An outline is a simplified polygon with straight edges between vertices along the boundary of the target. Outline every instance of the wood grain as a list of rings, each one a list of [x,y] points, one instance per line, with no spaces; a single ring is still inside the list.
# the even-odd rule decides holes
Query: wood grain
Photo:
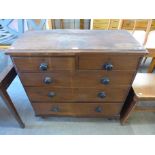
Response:
[[[79,88],[53,88],[45,87],[47,88],[39,87],[25,87],[25,88],[30,100],[33,102],[73,102],[113,102],[111,101],[119,102],[123,102],[125,96],[129,86],[125,86],[127,85],[123,86],[119,86],[107,87],[101,89]],[[105,98],[101,98],[97,95],[101,92],[105,92],[106,93],[106,97]],[[54,97],[50,97],[48,96],[49,92],[54,92],[56,95]]]
[[[14,63],[15,63],[18,70],[18,71],[23,72],[46,72],[56,70],[74,70],[75,68],[75,58],[73,57],[42,57],[44,58],[38,57],[33,57],[35,58],[27,57],[16,57],[14,58],[13,59]],[[41,71],[40,69],[40,65],[43,63],[47,63],[48,66],[47,71]]]
[[[121,106],[121,104],[117,103],[106,103],[102,104],[96,103],[89,103],[85,104],[81,103],[68,103],[64,104],[58,103],[48,103],[44,102],[42,103],[32,103],[34,108],[36,109],[36,115],[43,115],[60,116],[80,116],[97,117],[114,116],[118,116],[120,112]],[[53,113],[52,108],[57,107],[59,108],[59,112],[54,112]],[[103,110],[100,112],[96,112],[96,108],[99,107]]]
[[[48,31],[38,31],[28,32],[22,35],[12,46],[6,53],[10,54],[13,60],[21,80],[34,109],[36,115],[64,116],[118,116],[126,98],[141,59],[144,55],[148,53],[146,49],[139,44],[132,36],[131,34],[125,31],[119,30],[109,31],[91,30],[52,30]],[[112,63],[113,67],[111,71],[106,71],[103,66],[108,63]],[[103,85],[100,80],[105,77],[109,78],[110,82],[108,85]],[[47,70],[43,71],[39,70],[42,63],[48,64]],[[52,112],[51,108],[58,105],[62,111],[58,112]],[[52,83],[46,85],[44,82],[45,77],[52,78]],[[99,97],[99,92],[106,96],[103,98]],[[97,112],[94,110],[98,107],[101,112]],[[49,93],[54,96],[49,98]]]
[[[79,69],[84,70],[88,69],[93,70],[103,70],[103,68],[104,64],[109,63],[111,63],[113,66],[113,70],[136,70],[137,65],[139,58],[139,54],[138,56],[130,55],[117,54],[113,55],[109,54],[91,54],[87,55],[85,54],[81,54],[79,57]]]
[[[45,30],[47,31],[42,30],[44,31],[39,31],[27,32],[20,36],[18,40],[14,43],[8,51],[7,53],[11,55],[17,55],[21,54],[26,51],[25,50],[29,49],[29,53],[37,53],[41,51],[42,49],[45,55],[47,54],[46,50],[48,50],[48,53],[53,53],[53,50],[71,50],[66,52],[70,53],[76,50],[102,50],[99,52],[104,53],[107,51],[116,53],[121,50],[123,54],[126,51],[133,51],[134,48],[134,53],[138,52],[142,53],[146,53],[146,51],[134,38],[129,32],[122,30],[109,30],[105,31],[101,30]],[[61,51],[64,52],[66,51]]]
[[[19,75],[22,81],[24,86],[32,86],[51,87],[65,87],[74,88],[72,87],[81,88],[87,87],[94,88],[99,88],[110,87],[114,85],[130,85],[131,82],[134,75],[134,72],[132,71],[115,71],[115,70],[111,72],[103,71],[98,71],[94,70],[90,71],[84,70],[86,71],[77,70],[79,71],[57,71],[53,71],[49,73],[20,73]],[[110,80],[109,84],[105,85],[101,83],[101,79],[104,79],[102,78],[107,78]],[[46,77],[48,77],[52,79],[52,82],[48,84],[47,85],[44,81]]]

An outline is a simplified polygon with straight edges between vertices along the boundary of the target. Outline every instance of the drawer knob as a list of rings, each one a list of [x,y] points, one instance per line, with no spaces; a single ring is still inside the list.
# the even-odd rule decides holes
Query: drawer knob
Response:
[[[107,77],[105,77],[101,79],[101,83],[105,85],[108,85],[110,81],[111,80]]]
[[[44,71],[47,70],[48,66],[48,64],[46,63],[41,63],[40,66],[40,70]]]
[[[60,111],[59,107],[52,107],[51,111],[54,112],[59,112]]]
[[[111,71],[113,69],[113,65],[111,63],[107,63],[103,65],[103,68],[108,71]]]
[[[53,81],[51,77],[45,77],[44,79],[44,83],[47,84],[49,84],[53,82]]]
[[[98,106],[99,107],[96,107],[95,111],[99,113],[102,112],[102,108]]]
[[[49,97],[53,97],[57,95],[56,94],[55,92],[49,92],[48,95]]]
[[[107,97],[106,96],[105,92],[99,92],[98,95],[98,97],[103,98]]]

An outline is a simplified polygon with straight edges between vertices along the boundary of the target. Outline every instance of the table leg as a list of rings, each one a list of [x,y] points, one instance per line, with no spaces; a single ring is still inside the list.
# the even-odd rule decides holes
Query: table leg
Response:
[[[155,68],[155,57],[153,57],[150,65],[147,72],[150,73],[152,73]]]
[[[12,114],[15,118],[19,124],[21,128],[24,128],[25,126],[18,113],[17,112],[15,107],[7,92],[5,88],[4,90],[3,87],[0,91],[0,95],[1,95],[5,103]]]

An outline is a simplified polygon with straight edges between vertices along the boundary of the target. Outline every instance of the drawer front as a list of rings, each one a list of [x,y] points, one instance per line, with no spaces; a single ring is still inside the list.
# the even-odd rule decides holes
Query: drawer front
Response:
[[[41,57],[14,57],[13,60],[19,72],[47,72],[55,70],[74,70],[75,68],[75,58],[73,57]]]
[[[71,72],[64,71],[63,73],[63,71],[59,72],[54,72],[54,71],[50,73],[20,73],[20,78],[24,86],[40,86],[47,87],[45,86],[50,87],[70,87],[72,83],[71,79],[72,75]]]
[[[122,105],[123,104],[117,103],[106,103],[102,104],[96,103],[89,103],[85,104],[81,103],[67,103],[63,104],[59,103],[32,103],[35,111],[36,115],[47,115],[66,116],[64,115],[71,116],[107,116],[115,116],[119,115]]]
[[[84,71],[70,72],[64,71],[54,72],[54,71],[50,73],[21,73],[20,76],[24,86],[38,86],[57,87],[81,87],[79,88],[85,87],[100,88],[116,85],[130,85],[134,74],[134,72],[130,71],[114,71],[110,72],[104,71]]]
[[[81,88],[52,88],[46,87],[48,88],[42,87],[26,87],[26,90],[29,97],[32,102],[73,102],[104,102],[108,101],[109,102],[113,101],[118,102],[123,102],[125,98],[128,88],[128,86],[117,86],[109,88],[105,87],[104,89],[99,89]]]
[[[118,55],[104,54],[105,55],[95,54],[97,55],[93,54],[95,55],[80,55],[79,58],[79,69],[84,70],[109,70],[107,71],[116,70],[136,70],[138,62],[139,62],[139,56],[133,55],[122,55],[116,54]]]

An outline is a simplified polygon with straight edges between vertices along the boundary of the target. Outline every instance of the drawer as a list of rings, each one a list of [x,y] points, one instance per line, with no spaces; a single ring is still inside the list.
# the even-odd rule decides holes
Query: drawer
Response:
[[[34,86],[51,87],[70,87],[72,83],[71,79],[72,75],[72,73],[70,72],[64,71],[58,72],[53,71],[50,73],[20,73],[20,75],[19,75],[22,82],[24,86]]]
[[[50,73],[20,73],[20,77],[24,86],[38,86],[57,87],[85,87],[98,88],[102,88],[106,86],[121,85],[130,85],[133,77],[134,73],[133,71],[114,71],[110,72],[104,71],[94,71],[96,70],[88,71],[83,71],[79,70],[81,71],[72,72],[62,71],[60,72],[54,71]]]
[[[114,71],[110,72],[98,70],[79,70],[79,71],[74,73],[74,75],[73,82],[75,87],[82,87],[99,88],[104,88],[108,87],[106,88],[120,85],[130,85],[133,78],[134,72],[135,71]]]
[[[102,104],[96,103],[89,103],[85,104],[81,103],[67,103],[63,104],[59,103],[32,103],[33,107],[35,111],[36,115],[48,115],[65,116],[87,116],[91,117],[96,116],[118,116],[120,112],[122,105],[123,104],[117,103],[106,103]]]
[[[99,89],[81,88],[62,88],[36,87],[26,87],[26,90],[30,100],[33,102],[45,102],[43,101],[50,102],[103,102],[107,101],[109,102],[111,101],[120,102],[124,101],[125,98],[124,97],[126,96],[127,92],[129,86],[115,86],[113,87],[106,87],[103,89]]]
[[[88,55],[83,54],[82,56],[82,53],[79,57],[79,69],[84,70],[109,70],[107,71],[114,70],[136,70],[139,60],[139,56],[135,55],[121,54],[114,55],[110,54],[86,54]]]
[[[55,70],[74,70],[75,68],[75,58],[73,57],[14,57],[13,60],[19,72],[47,72]]]

